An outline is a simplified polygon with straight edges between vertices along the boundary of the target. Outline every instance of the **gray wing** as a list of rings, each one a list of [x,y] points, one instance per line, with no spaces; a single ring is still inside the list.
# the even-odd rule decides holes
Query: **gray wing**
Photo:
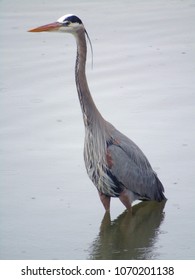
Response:
[[[119,140],[112,141],[107,147],[107,152],[110,158],[109,169],[113,176],[128,189],[135,193],[140,199],[155,200],[160,201],[165,199],[163,186],[156,174],[151,167],[149,162],[143,153],[135,143],[119,132]]]

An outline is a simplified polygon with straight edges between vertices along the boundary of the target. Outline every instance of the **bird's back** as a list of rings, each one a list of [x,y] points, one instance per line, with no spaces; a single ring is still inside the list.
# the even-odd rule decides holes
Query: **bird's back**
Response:
[[[113,126],[107,122],[105,124],[105,128],[100,130],[96,129],[96,133],[89,130],[86,134],[86,138],[87,147],[85,144],[85,152],[84,152],[87,171],[89,176],[99,191],[109,196],[119,196],[122,191],[126,189],[133,193],[136,198],[144,200],[155,200],[160,201],[165,199],[163,186],[156,174],[153,170],[147,158],[138,146],[131,140],[119,131]]]
[[[113,137],[116,140],[108,147],[108,151],[112,159],[113,164],[110,169],[111,171],[126,188],[134,193],[138,195],[139,199],[146,200],[155,200],[160,201],[165,199],[164,193],[164,188],[157,175],[152,168],[147,158],[140,148],[130,139],[119,131],[109,124]]]

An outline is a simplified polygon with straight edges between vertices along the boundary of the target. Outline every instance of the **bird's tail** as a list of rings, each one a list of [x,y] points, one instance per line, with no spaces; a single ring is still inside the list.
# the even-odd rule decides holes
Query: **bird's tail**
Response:
[[[155,174],[156,180],[156,193],[155,191],[154,199],[159,202],[164,201],[162,200],[167,200],[167,199],[164,194],[164,188],[161,182],[157,176]]]

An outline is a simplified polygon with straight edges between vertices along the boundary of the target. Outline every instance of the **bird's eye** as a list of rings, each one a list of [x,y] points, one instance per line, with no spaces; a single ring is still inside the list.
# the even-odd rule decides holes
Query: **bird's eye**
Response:
[[[64,27],[65,26],[69,26],[71,23],[71,22],[67,20],[63,22]]]

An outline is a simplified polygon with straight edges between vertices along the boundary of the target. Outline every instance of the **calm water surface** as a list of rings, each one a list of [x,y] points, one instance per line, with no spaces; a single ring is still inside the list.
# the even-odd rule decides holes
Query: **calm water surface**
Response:
[[[133,215],[132,215],[125,211],[114,220],[112,222],[109,213],[105,214],[101,224],[100,229],[98,236],[93,243],[90,250],[90,259],[153,259],[158,258],[158,254],[156,251],[156,242],[158,238],[160,231],[160,226],[164,219],[164,213],[163,211],[165,202],[161,203],[157,203],[153,202],[151,203],[143,202],[138,204],[133,207]]]

